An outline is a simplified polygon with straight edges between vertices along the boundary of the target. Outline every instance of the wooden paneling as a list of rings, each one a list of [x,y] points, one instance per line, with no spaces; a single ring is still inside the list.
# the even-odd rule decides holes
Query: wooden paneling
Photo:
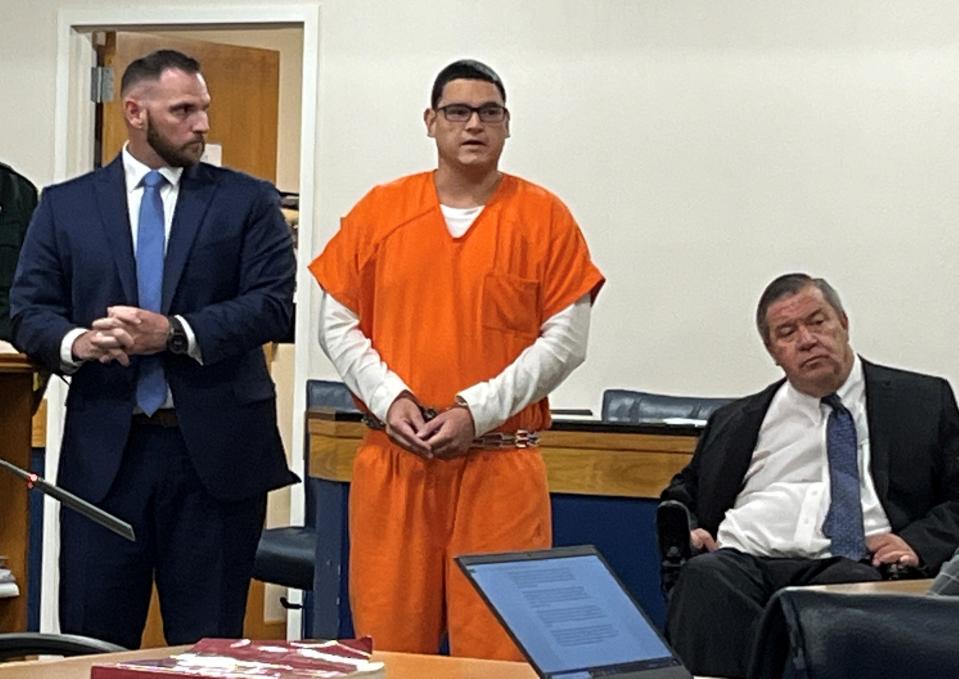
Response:
[[[31,433],[32,447],[37,448],[46,448],[47,412],[47,402],[44,398],[32,419],[32,431]]]
[[[22,480],[4,471],[0,471],[0,555],[7,557],[7,564],[16,579],[21,592],[20,597],[0,598],[0,632],[25,631],[27,623],[28,543],[28,489]],[[16,354],[0,355],[0,456],[23,469],[28,469],[30,464],[31,424],[33,369],[24,356]]]
[[[606,496],[657,498],[672,477],[687,464],[695,447],[697,436],[641,432],[635,427],[622,427],[634,431],[546,431],[541,434],[540,449],[546,463],[551,492]],[[338,419],[328,411],[316,410],[309,412],[307,420],[311,476],[333,481],[348,482],[351,478],[353,459],[366,427],[359,422]]]

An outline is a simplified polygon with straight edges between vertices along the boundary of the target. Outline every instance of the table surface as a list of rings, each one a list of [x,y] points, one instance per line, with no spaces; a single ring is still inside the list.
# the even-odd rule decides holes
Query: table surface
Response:
[[[386,662],[388,679],[419,679],[425,677],[432,679],[536,679],[536,674],[528,664],[524,663],[387,652],[374,652],[374,659]],[[86,656],[64,659],[6,663],[0,664],[0,679],[89,679],[91,666],[98,664],[106,664],[123,660],[155,658],[167,656],[185,650],[187,646],[168,648],[150,649],[121,653]]]
[[[932,579],[915,579],[911,580],[897,580],[874,582],[865,582],[810,586],[809,588],[823,591],[854,594],[882,593],[887,594],[925,594],[928,590],[932,583]]]
[[[421,679],[425,677],[432,679],[536,679],[537,675],[531,667],[525,663],[388,652],[374,652],[373,659],[385,662],[387,669],[387,679]],[[79,657],[66,659],[8,663],[0,664],[0,679],[89,679],[90,669],[93,665],[132,659],[157,658],[184,650],[187,646],[162,649],[151,649],[121,653]],[[705,676],[697,679],[710,679]]]
[[[536,673],[525,663],[388,652],[374,652],[374,659],[387,663],[388,679],[410,679],[424,677],[435,679],[536,679]],[[89,679],[90,666],[125,660],[163,657],[185,650],[187,646],[141,650],[122,653],[87,656],[64,659],[6,663],[0,664],[0,679]],[[932,581],[927,579],[816,586],[815,589],[845,593],[886,593],[921,594],[927,591]]]

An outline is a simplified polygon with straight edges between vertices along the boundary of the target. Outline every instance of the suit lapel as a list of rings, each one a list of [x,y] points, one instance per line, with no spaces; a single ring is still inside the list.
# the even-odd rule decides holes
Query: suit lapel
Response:
[[[755,396],[746,403],[741,411],[739,419],[731,429],[729,449],[732,453],[728,462],[729,466],[727,470],[730,479],[735,482],[735,488],[729,488],[735,493],[733,501],[741,489],[743,481],[755,450],[759,432],[766,413],[773,397],[784,381],[780,380]]]
[[[207,168],[200,163],[185,170],[181,178],[178,197],[165,258],[162,302],[161,309],[164,314],[169,313],[174,294],[186,264],[195,238],[203,222],[203,218],[215,191],[216,181]]]
[[[127,303],[134,305],[138,304],[135,257],[133,250],[124,172],[121,156],[119,154],[110,164],[98,173],[94,184],[95,198],[101,218],[101,222],[109,244],[110,255],[114,260],[124,297]]]
[[[722,430],[715,432],[715,445],[720,455],[710,462],[708,468],[703,467],[703,474],[710,477],[709,481],[703,480],[704,484],[708,483],[716,490],[709,504],[701,507],[703,524],[712,530],[716,530],[726,511],[735,504],[735,500],[742,488],[744,479],[752,459],[761,426],[772,399],[784,380],[780,380],[760,392],[745,399],[740,409],[722,425]]]
[[[863,365],[866,395],[867,420],[869,429],[870,455],[870,470],[879,500],[885,507],[889,484],[890,443],[893,437],[895,428],[894,415],[896,408],[895,396],[889,379],[882,376],[880,370],[874,365],[863,360]]]

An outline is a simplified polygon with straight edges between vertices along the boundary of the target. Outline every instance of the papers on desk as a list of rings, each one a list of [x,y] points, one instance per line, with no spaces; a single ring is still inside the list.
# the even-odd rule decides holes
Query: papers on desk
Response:
[[[552,408],[550,413],[553,420],[566,421],[576,421],[599,422],[600,420],[593,413],[593,411],[587,408]]]
[[[669,425],[684,426],[705,427],[707,420],[703,419],[675,417],[671,417],[669,418],[664,418],[659,421]]]
[[[184,677],[229,679],[244,677],[269,677],[273,679],[320,679],[356,678],[361,679],[384,679],[386,675],[383,662],[371,662],[372,640],[367,638],[337,641],[306,640],[302,641],[254,641],[247,639],[202,639],[187,651],[174,656],[152,660],[136,660],[92,667],[90,679],[170,679],[177,676]]]
[[[0,555],[0,598],[10,598],[20,596],[20,590],[15,578],[12,573],[6,565],[6,557]]]

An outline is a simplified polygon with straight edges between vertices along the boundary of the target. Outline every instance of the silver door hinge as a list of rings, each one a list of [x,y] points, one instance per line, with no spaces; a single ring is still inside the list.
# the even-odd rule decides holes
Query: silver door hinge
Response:
[[[95,66],[91,68],[91,101],[94,103],[102,103],[112,101],[113,97],[114,78],[113,69],[108,67]]]

